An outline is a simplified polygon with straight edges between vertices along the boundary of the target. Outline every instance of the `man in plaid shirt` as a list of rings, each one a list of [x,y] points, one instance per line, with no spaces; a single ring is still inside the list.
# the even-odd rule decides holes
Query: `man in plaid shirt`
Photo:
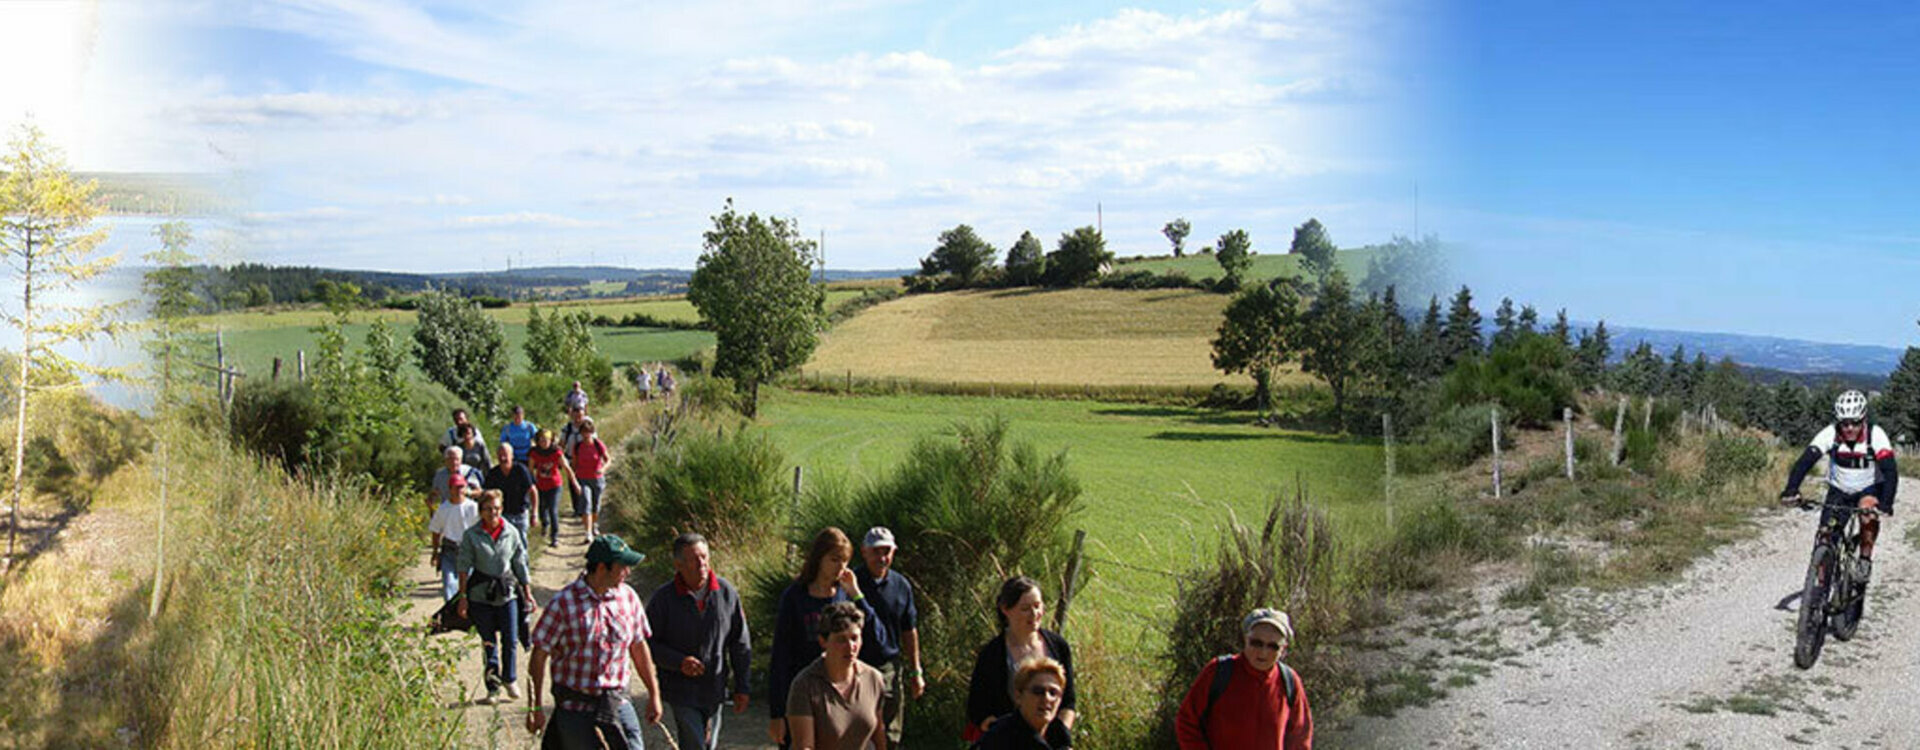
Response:
[[[608,534],[595,539],[587,552],[587,572],[553,597],[532,634],[533,649],[529,661],[531,707],[527,722],[528,730],[537,734],[548,723],[540,708],[541,684],[550,657],[556,710],[542,748],[597,748],[605,746],[638,750],[644,747],[640,722],[626,693],[630,659],[647,691],[646,723],[658,723],[662,712],[655,670],[645,638],[651,635],[641,597],[624,582],[631,568],[645,558],[641,553],[631,550],[619,536]]]

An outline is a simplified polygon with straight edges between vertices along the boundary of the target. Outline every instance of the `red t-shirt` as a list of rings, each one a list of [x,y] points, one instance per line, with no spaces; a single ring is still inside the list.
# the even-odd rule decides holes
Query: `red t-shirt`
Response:
[[[605,443],[596,437],[588,441],[583,441],[576,447],[572,460],[572,466],[577,477],[581,479],[599,479],[608,457],[608,449]]]
[[[561,486],[563,475],[561,471],[562,453],[558,447],[550,447],[546,449],[535,447],[529,451],[529,464],[536,481],[536,488],[542,491],[552,490]]]
[[[1296,683],[1294,705],[1287,705],[1285,685],[1281,682],[1283,671],[1278,666],[1264,673],[1255,671],[1243,656],[1231,661],[1234,672],[1226,688],[1214,704],[1204,733],[1198,722],[1205,709],[1218,661],[1208,662],[1186,694],[1176,718],[1176,735],[1180,750],[1206,750],[1210,748],[1231,748],[1251,750],[1307,750],[1312,744],[1312,721],[1304,686]]]

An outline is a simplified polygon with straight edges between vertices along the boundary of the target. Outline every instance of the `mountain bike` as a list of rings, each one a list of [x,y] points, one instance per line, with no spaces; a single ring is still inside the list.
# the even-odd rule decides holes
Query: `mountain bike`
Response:
[[[1861,575],[1861,563],[1858,556],[1860,520],[1863,515],[1877,515],[1877,511],[1844,504],[1825,504],[1806,498],[1789,500],[1803,510],[1824,509],[1823,524],[1817,533],[1802,592],[1796,634],[1794,660],[1797,667],[1807,669],[1815,664],[1829,632],[1836,640],[1847,641],[1854,635],[1863,614],[1866,582]]]

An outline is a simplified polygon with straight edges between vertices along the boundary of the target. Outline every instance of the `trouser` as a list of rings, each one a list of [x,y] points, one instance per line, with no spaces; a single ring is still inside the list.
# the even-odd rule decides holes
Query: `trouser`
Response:
[[[583,479],[579,479],[580,492],[575,504],[576,514],[598,514],[601,508],[605,486],[603,478]]]
[[[517,678],[517,653],[520,622],[518,600],[512,600],[501,606],[469,601],[469,615],[482,641],[485,683],[490,692],[501,685],[515,682]]]
[[[667,708],[672,719],[675,740],[681,750],[716,750],[724,705],[703,707],[679,704],[668,704]]]
[[[559,512],[557,506],[557,500],[559,493],[559,487],[539,491],[540,515],[541,522],[546,528],[550,543],[557,543],[557,533],[559,518]]]
[[[456,597],[459,591],[459,578],[455,568],[457,561],[458,545],[449,545],[443,539],[438,558],[438,567],[441,577],[443,592],[443,601],[451,601]]]
[[[552,716],[541,745],[543,750],[599,750],[603,748],[634,750],[644,750],[644,741],[639,717],[631,702],[623,697],[616,708],[616,723],[612,725],[598,724],[593,711],[557,709]]]
[[[524,507],[518,513],[510,514],[503,514],[504,519],[509,523],[516,527],[520,532],[523,540],[528,539],[528,513]]]
[[[900,661],[896,659],[878,667],[884,686],[881,702],[881,722],[886,728],[890,747],[897,747],[901,741],[906,693],[903,670],[899,667]]]

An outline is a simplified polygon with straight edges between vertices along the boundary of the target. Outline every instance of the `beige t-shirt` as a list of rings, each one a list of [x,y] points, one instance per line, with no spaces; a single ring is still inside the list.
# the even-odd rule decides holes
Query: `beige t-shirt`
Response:
[[[814,747],[820,750],[862,750],[880,724],[880,710],[884,684],[879,671],[856,660],[853,687],[844,698],[829,680],[823,657],[816,659],[794,678],[788,695],[786,714],[790,716],[810,716],[813,721]]]

